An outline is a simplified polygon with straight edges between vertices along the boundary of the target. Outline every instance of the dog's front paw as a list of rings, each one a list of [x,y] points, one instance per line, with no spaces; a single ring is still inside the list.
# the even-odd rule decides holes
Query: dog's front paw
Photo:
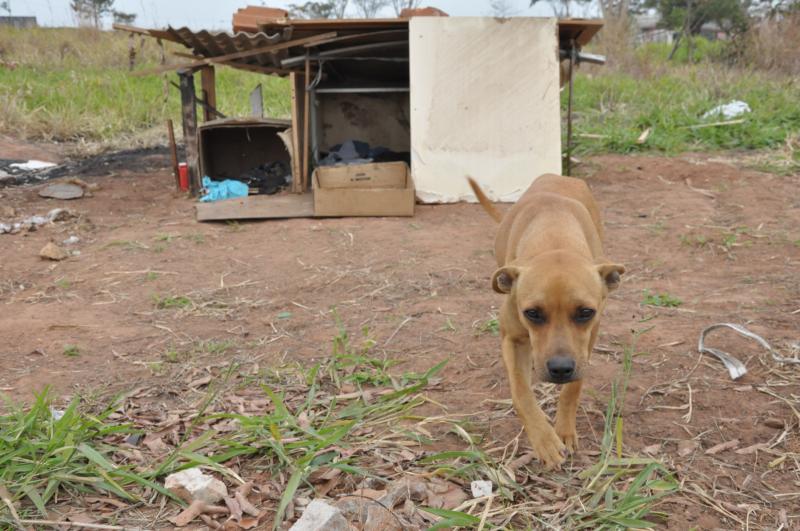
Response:
[[[548,425],[546,430],[543,430],[531,438],[531,442],[534,451],[539,459],[544,465],[546,469],[560,468],[560,466],[565,460],[567,453],[567,449],[559,436],[552,427]]]
[[[578,449],[578,437],[574,423],[571,423],[567,421],[562,422],[560,418],[557,418],[554,427],[556,433],[565,446],[569,453],[575,453]]]

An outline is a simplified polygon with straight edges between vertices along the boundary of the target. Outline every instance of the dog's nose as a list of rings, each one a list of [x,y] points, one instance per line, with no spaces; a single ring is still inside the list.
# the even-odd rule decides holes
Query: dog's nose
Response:
[[[575,371],[575,362],[572,358],[564,356],[553,356],[548,360],[546,365],[550,378],[555,382],[564,382],[569,381],[574,377]]]

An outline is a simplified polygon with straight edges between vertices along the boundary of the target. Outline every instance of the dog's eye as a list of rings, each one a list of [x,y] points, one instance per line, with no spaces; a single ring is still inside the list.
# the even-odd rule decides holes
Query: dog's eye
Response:
[[[594,317],[596,313],[595,309],[587,308],[579,308],[576,313],[574,319],[576,322],[583,323],[590,321]]]
[[[543,312],[538,309],[534,308],[532,309],[528,309],[524,311],[525,317],[530,321],[535,324],[543,324],[546,322],[546,318]]]

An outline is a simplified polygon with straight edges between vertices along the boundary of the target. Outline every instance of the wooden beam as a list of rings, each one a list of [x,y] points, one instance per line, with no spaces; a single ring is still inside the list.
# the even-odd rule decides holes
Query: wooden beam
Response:
[[[361,52],[369,52],[375,50],[408,47],[409,44],[408,40],[402,40],[398,41],[390,41],[358,45],[321,52],[316,55],[319,59],[333,57],[346,56],[350,54],[357,54]],[[281,66],[285,68],[300,64],[306,59],[306,56],[296,56],[285,59],[281,61]]]
[[[408,34],[408,29],[401,29],[397,30],[390,30],[367,32],[336,37],[319,42],[311,43],[304,45],[306,48],[330,44],[367,38],[377,36],[399,35]]]
[[[189,176],[190,192],[192,196],[197,196],[200,190],[199,161],[197,134],[197,121],[196,100],[193,71],[189,70],[179,72],[181,93],[183,130],[186,155]]]
[[[209,121],[215,118],[214,113],[211,109],[217,109],[216,94],[215,69],[213,65],[207,65],[200,68],[201,80],[201,88],[204,102],[206,103],[203,108],[204,121]]]
[[[308,43],[332,38],[336,36],[336,31],[304,38],[285,41],[255,49],[202,59],[188,63],[173,65],[167,65],[134,73],[138,76],[157,74],[172,70],[179,70],[191,68],[196,68],[206,65],[217,63],[228,63],[235,60],[247,58],[263,54],[270,53],[293,47],[303,46]]]
[[[251,116],[259,118],[263,118],[264,116],[263,101],[262,86],[260,82],[250,93],[249,98],[251,109]]]
[[[314,205],[313,194],[291,194],[257,195],[196,204],[196,220],[201,221],[206,221],[236,219],[257,219],[307,217],[314,217]]]

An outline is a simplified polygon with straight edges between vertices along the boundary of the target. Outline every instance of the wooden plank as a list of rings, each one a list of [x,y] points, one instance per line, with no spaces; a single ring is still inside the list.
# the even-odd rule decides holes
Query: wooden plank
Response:
[[[262,89],[262,85],[259,83],[250,94],[249,98],[251,109],[251,116],[259,118],[264,118],[263,102]]]
[[[312,192],[303,194],[261,195],[256,195],[213,202],[196,204],[196,220],[201,221],[217,221],[233,219],[260,219],[306,217],[314,217],[314,202]]]
[[[298,192],[302,178],[303,145],[301,131],[301,126],[305,109],[302,107],[303,103],[302,98],[304,94],[305,78],[304,74],[292,73],[290,76],[291,100],[292,142],[292,179],[291,188],[292,192]]]
[[[303,161],[301,185],[300,192],[308,190],[309,178],[309,156],[311,148],[310,143],[310,124],[309,119],[311,111],[310,96],[310,92],[308,89],[308,85],[311,79],[310,60],[306,57],[305,67],[304,100],[303,131]]]
[[[199,159],[197,137],[197,121],[196,100],[194,82],[194,73],[190,71],[179,72],[181,93],[184,142],[185,146],[189,178],[190,192],[192,196],[198,195],[200,188]]]
[[[230,62],[234,60],[247,58],[262,54],[274,52],[293,47],[301,46],[311,42],[328,39],[337,36],[336,31],[304,38],[285,41],[255,49],[202,59],[188,63],[173,65],[167,65],[134,73],[134,75],[141,76],[161,73],[172,70],[195,68],[216,63],[223,63]]]
[[[173,173],[176,183],[176,190],[180,191],[180,180],[177,147],[174,134],[173,120],[169,119],[167,121],[169,144]]]
[[[211,109],[216,109],[217,105],[216,100],[216,93],[215,70],[214,65],[206,65],[200,69],[202,94],[205,104],[203,108],[204,121],[209,121],[215,118],[214,113]]]

